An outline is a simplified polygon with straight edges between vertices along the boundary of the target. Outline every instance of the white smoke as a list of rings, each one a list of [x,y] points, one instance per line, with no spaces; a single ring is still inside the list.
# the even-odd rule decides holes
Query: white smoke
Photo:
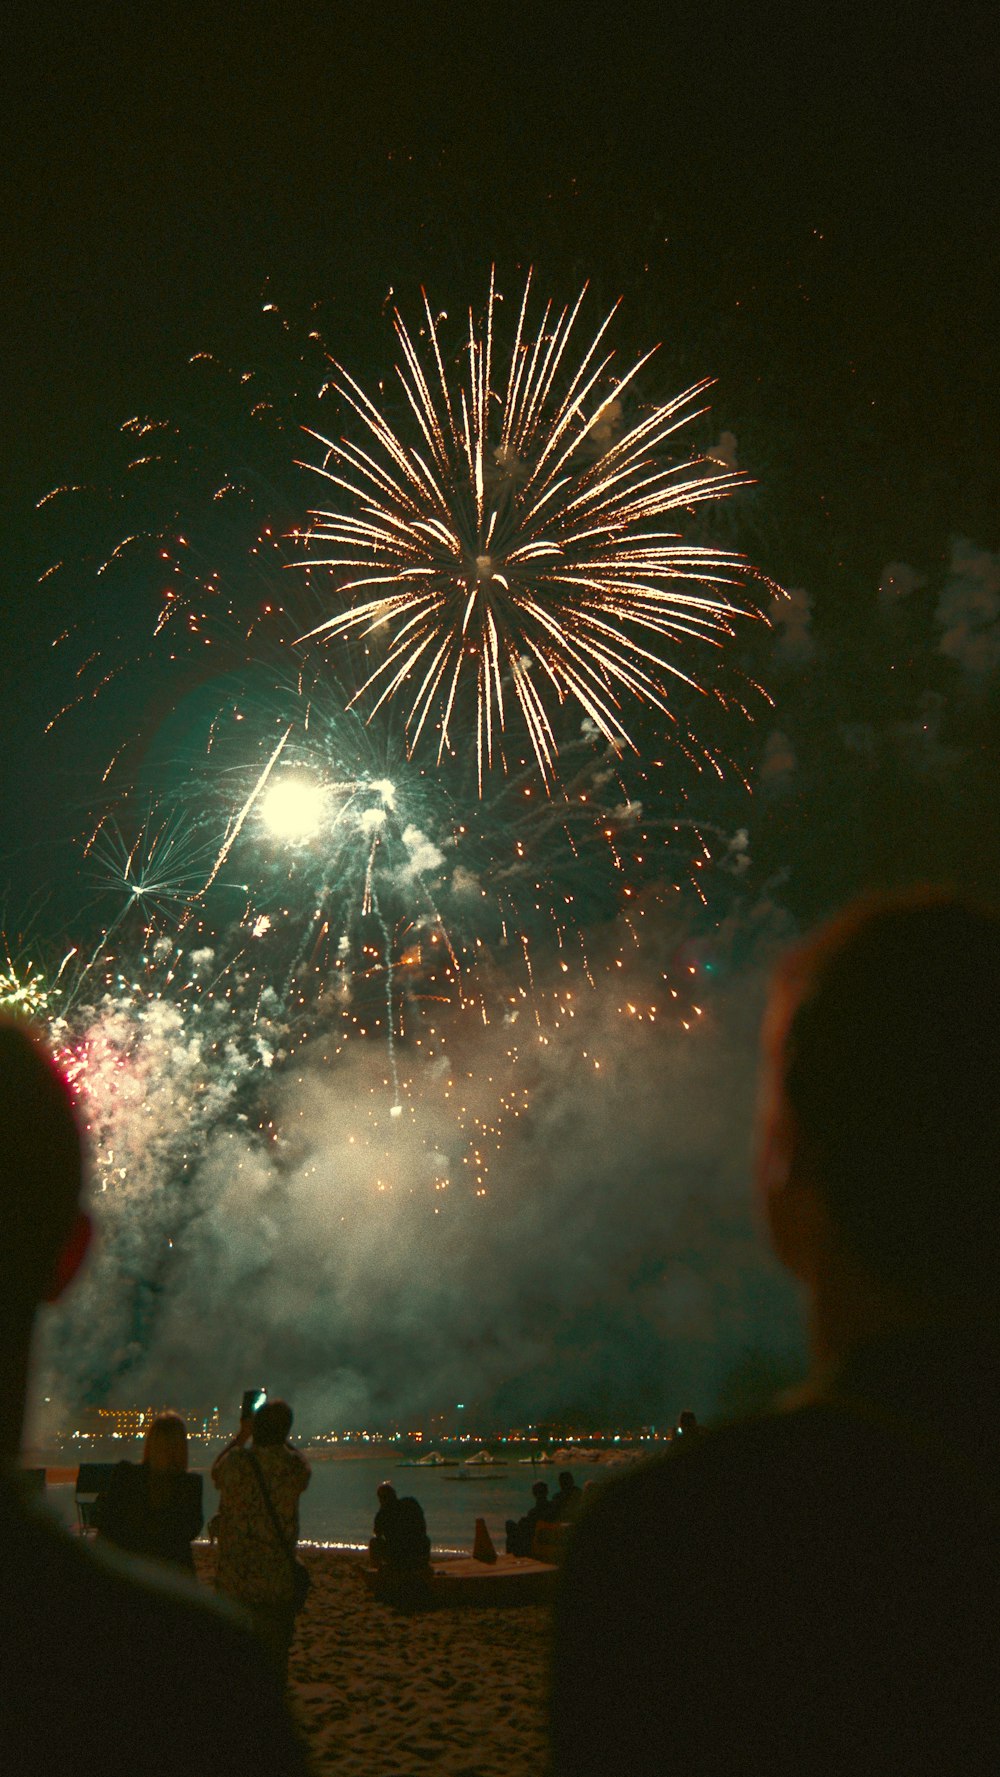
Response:
[[[803,588],[792,588],[786,593],[772,600],[768,612],[771,623],[778,635],[773,649],[775,658],[788,665],[801,666],[809,662],[815,654],[815,643],[811,632],[812,610],[812,597]]]
[[[940,652],[956,661],[970,680],[982,681],[1000,668],[1000,557],[961,540],[954,545],[949,574],[939,598],[936,615],[941,631]]]

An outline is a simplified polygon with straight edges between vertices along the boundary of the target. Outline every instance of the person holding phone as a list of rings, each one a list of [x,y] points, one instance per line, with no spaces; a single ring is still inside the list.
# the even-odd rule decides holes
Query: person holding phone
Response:
[[[288,1655],[294,1631],[296,1601],[294,1553],[299,1533],[298,1500],[310,1481],[310,1465],[288,1441],[293,1419],[291,1406],[281,1399],[267,1400],[265,1390],[249,1390],[244,1394],[238,1431],[212,1465],[212,1479],[220,1494],[216,1590],[247,1611],[282,1677],[287,1677]]]

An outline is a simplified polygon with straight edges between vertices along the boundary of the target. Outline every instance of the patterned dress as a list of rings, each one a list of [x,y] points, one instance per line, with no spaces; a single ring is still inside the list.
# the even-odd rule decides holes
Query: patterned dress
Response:
[[[294,1547],[299,1535],[298,1499],[309,1483],[310,1467],[300,1453],[285,1444],[256,1449],[254,1453],[287,1546],[279,1545],[270,1516],[262,1497],[249,1452],[239,1447],[224,1451],[213,1464],[212,1479],[220,1493],[219,1531],[216,1590],[248,1608],[275,1606],[292,1608],[293,1585],[288,1546]]]

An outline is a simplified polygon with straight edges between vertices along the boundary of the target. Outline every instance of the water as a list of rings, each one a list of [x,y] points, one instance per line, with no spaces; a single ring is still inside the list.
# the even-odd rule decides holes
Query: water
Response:
[[[390,1480],[400,1495],[414,1494],[422,1505],[434,1549],[471,1551],[477,1517],[483,1517],[496,1545],[503,1549],[506,1518],[520,1518],[532,1504],[531,1487],[539,1471],[555,1491],[555,1476],[551,1467],[537,1471],[514,1462],[498,1473],[448,1468],[429,1470],[393,1465],[382,1458],[314,1463],[311,1484],[300,1504],[301,1534],[307,1539],[367,1547],[377,1503],[374,1491],[381,1480]]]
[[[556,1491],[558,1470],[550,1464],[536,1468],[513,1460],[501,1470],[425,1469],[402,1466],[384,1457],[313,1462],[311,1483],[300,1503],[301,1536],[305,1540],[351,1547],[367,1547],[377,1503],[374,1491],[381,1480],[390,1480],[400,1495],[414,1494],[423,1506],[433,1547],[440,1551],[471,1551],[476,1517],[483,1517],[498,1550],[504,1547],[505,1519],[522,1517],[532,1505],[531,1487],[536,1478],[547,1480],[552,1494]],[[76,1522],[73,1485],[59,1484],[47,1487],[47,1502],[68,1525]],[[579,1486],[588,1478],[604,1478],[610,1471],[602,1465],[583,1464],[572,1471]],[[215,1510],[216,1495],[206,1469],[199,1464],[191,1464],[204,1474],[204,1502],[207,1517]]]

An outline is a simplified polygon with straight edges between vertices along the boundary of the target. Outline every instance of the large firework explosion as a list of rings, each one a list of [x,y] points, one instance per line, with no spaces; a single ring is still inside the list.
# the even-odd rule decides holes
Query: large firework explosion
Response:
[[[329,445],[328,476],[342,457],[395,487],[406,508],[407,550],[437,536],[433,619],[454,659],[448,718],[440,717],[439,758],[420,749],[405,695],[368,699],[402,636],[369,602],[362,635],[344,637],[334,673],[328,649],[305,657],[294,638],[341,621],[305,617],[328,597],[329,576],[347,597],[352,575],[305,557],[304,578],[288,584],[291,495],[278,492],[302,398],[276,397],[258,373],[229,373],[211,354],[195,354],[191,374],[210,391],[185,426],[138,416],[125,424],[122,488],[94,499],[106,522],[92,527],[91,555],[102,589],[125,575],[131,613],[146,611],[146,634],[115,647],[97,635],[69,704],[142,670],[151,684],[150,719],[107,766],[105,807],[87,844],[89,879],[119,898],[110,925],[182,922],[227,955],[250,954],[260,979],[291,1005],[382,1005],[368,1021],[388,1035],[406,1003],[379,979],[405,963],[403,979],[439,999],[507,1002],[511,968],[535,994],[553,959],[561,975],[586,968],[590,934],[653,889],[669,898],[689,883],[703,904],[712,857],[724,859],[743,818],[740,757],[753,652],[721,645],[740,612],[731,591],[747,564],[663,529],[664,515],[735,490],[743,477],[697,452],[676,453],[675,430],[691,412],[691,396],[625,414],[641,361],[616,378],[601,345],[610,316],[575,364],[571,335],[583,301],[527,330],[528,280],[500,393],[494,391],[496,289],[460,351],[474,385],[451,388],[436,318],[427,310],[427,335],[448,428],[439,420],[413,338],[397,315],[401,386],[416,443],[338,370],[323,390],[346,392],[346,416],[375,433],[389,470],[353,439]],[[536,729],[506,736],[502,770],[484,772],[483,735],[540,675],[530,618],[543,601],[562,610],[571,654],[603,623],[631,651],[637,626],[659,623],[672,650],[653,697],[615,674],[596,642],[588,670],[603,679],[599,703],[550,686],[545,732],[559,748],[539,756]],[[439,493],[453,501],[455,538],[473,513],[494,554],[500,536],[515,568],[471,587],[461,561],[441,555]],[[336,515],[317,518],[311,541],[333,521],[360,538],[359,561],[390,524],[355,474]],[[474,608],[491,635],[502,613],[510,649],[483,680],[468,629]],[[440,448],[465,440],[456,460],[424,486],[425,428]],[[489,692],[471,710],[460,694],[465,662]],[[705,656],[726,669],[709,696],[693,683]],[[421,577],[413,560],[392,568],[407,600]],[[577,585],[585,559],[607,568],[602,584]],[[322,373],[308,358],[294,366],[300,383]],[[69,488],[77,522],[87,489]],[[423,519],[415,513],[418,485],[427,497]],[[149,598],[137,601],[131,589],[145,578]]]
[[[344,1154],[379,1195],[428,1195],[437,1216],[448,1192],[486,1197],[503,1144],[536,1095],[537,1057],[586,1029],[580,997],[607,982],[622,1018],[694,1030],[707,982],[688,937],[715,883],[732,883],[747,862],[739,750],[753,668],[745,562],[665,527],[738,487],[740,474],[679,450],[674,438],[703,388],[643,409],[633,395],[643,359],[615,378],[602,344],[610,316],[575,364],[570,341],[581,303],[527,331],[528,285],[498,393],[493,283],[485,318],[467,334],[464,388],[443,356],[439,317],[426,316],[436,394],[398,315],[404,414],[380,413],[346,372],[321,373],[369,437],[326,441],[322,471],[341,503],[302,527],[284,485],[296,403],[198,353],[191,374],[212,379],[211,424],[129,420],[120,488],[66,488],[101,594],[89,632],[66,563],[43,576],[50,597],[67,581],[65,641],[84,652],[63,708],[144,685],[145,725],[113,750],[83,848],[80,901],[97,902],[100,934],[75,933],[71,961],[12,955],[0,995],[45,1017],[66,1060],[90,1129],[109,1234],[90,1297],[110,1289],[120,1309],[94,1351],[80,1343],[77,1367],[104,1393],[140,1359],[170,1280],[175,1247],[204,1216],[228,1143],[281,1160],[303,1137],[286,1126],[290,1069],[346,1069],[365,1082]],[[580,1066],[602,1078],[593,1030],[580,1044]],[[328,618],[330,584],[339,600],[363,599]]]
[[[528,326],[529,273],[504,370],[499,375],[496,312],[499,298],[492,275],[483,321],[469,314],[462,375],[445,363],[439,323],[426,296],[423,353],[397,310],[393,320],[403,359],[396,367],[409,427],[398,426],[337,363],[329,382],[366,431],[365,442],[316,436],[325,452],[315,469],[335,491],[336,506],[314,511],[308,537],[312,565],[327,568],[348,608],[322,620],[304,639],[358,634],[388,643],[357,695],[375,711],[394,697],[405,703],[408,746],[415,750],[426,728],[437,731],[437,761],[464,745],[472,717],[479,777],[503,754],[503,736],[514,708],[545,782],[558,775],[557,713],[570,701],[607,741],[636,749],[625,705],[639,700],[685,736],[671,687],[703,692],[704,654],[731,639],[738,619],[758,613],[737,596],[749,569],[740,555],[686,541],[675,516],[732,493],[746,477],[676,448],[676,433],[695,413],[707,381],[627,419],[624,405],[649,353],[618,375],[604,341],[614,309],[575,361],[570,344],[586,291],[556,314],[548,303],[536,328]]]

